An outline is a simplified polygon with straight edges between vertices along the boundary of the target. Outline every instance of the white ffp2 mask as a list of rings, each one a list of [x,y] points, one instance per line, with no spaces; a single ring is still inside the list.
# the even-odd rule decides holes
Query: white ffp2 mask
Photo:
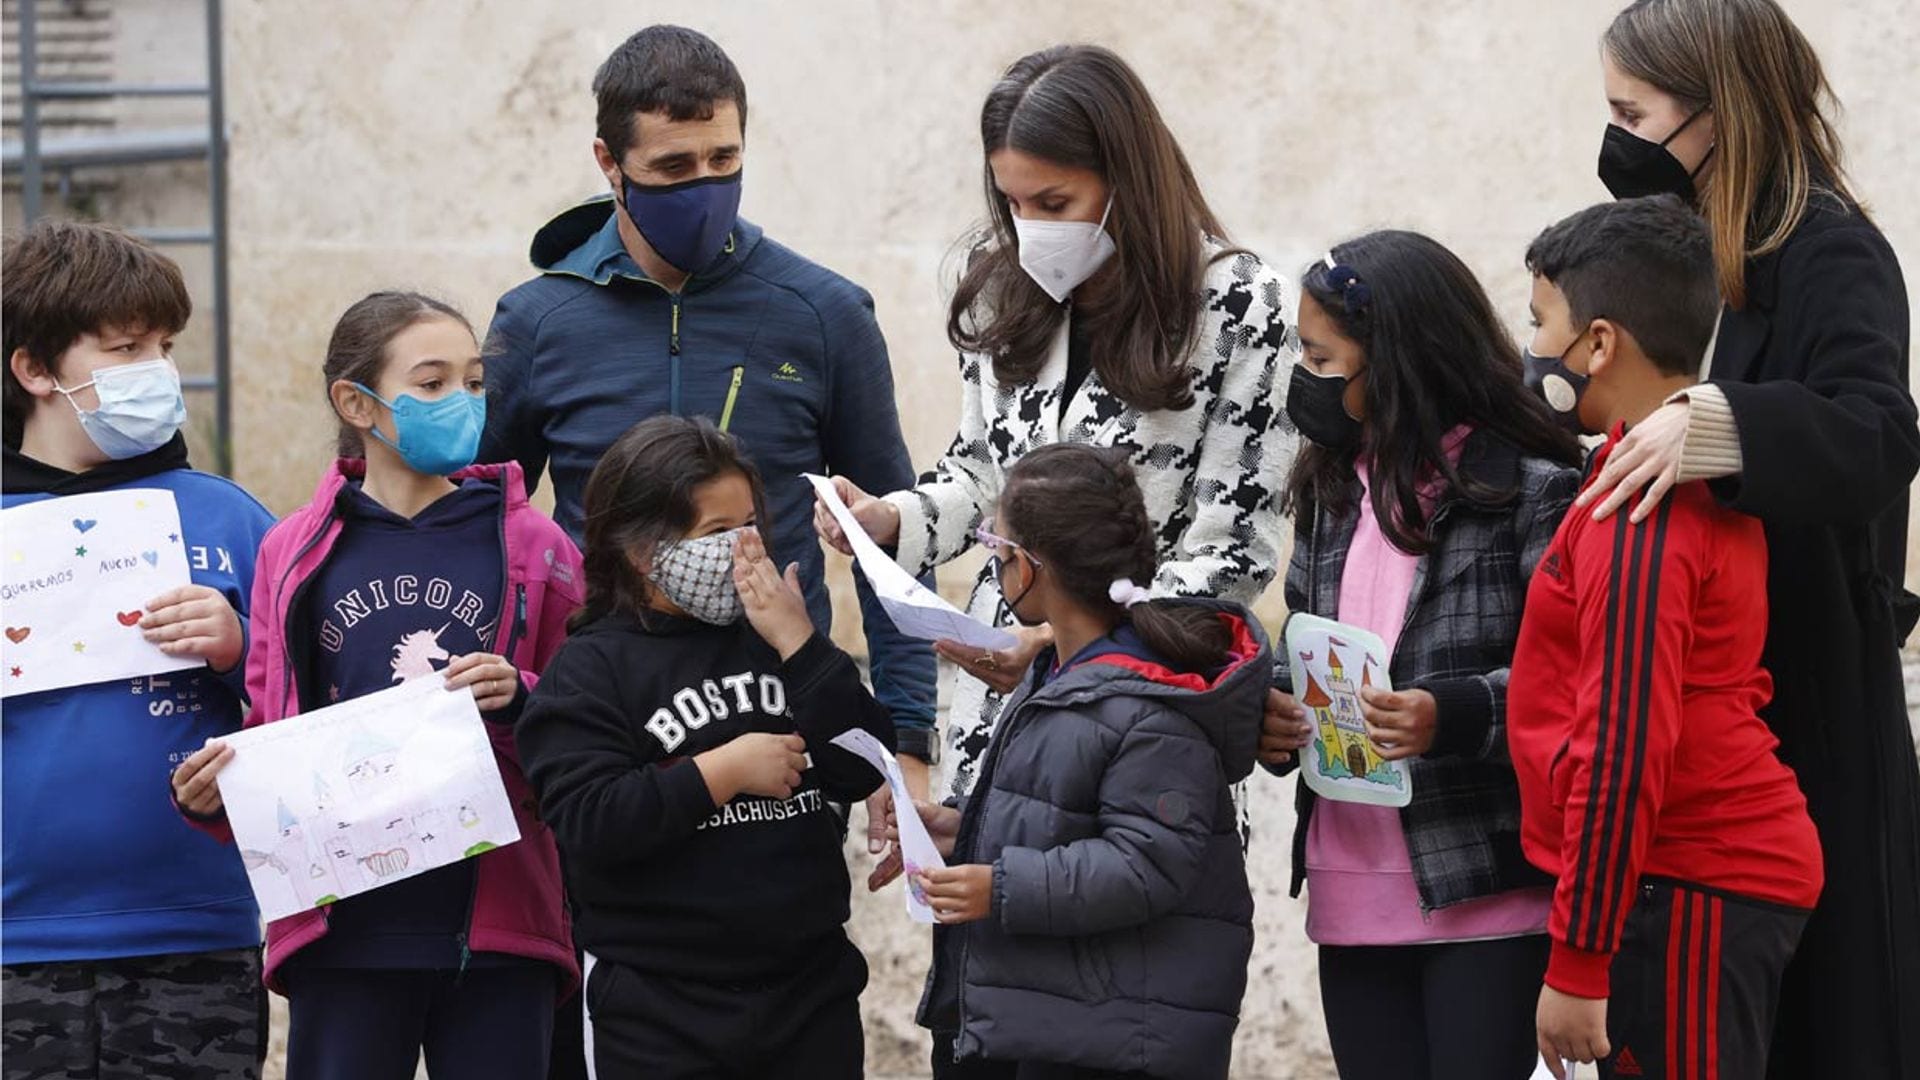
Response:
[[[1014,217],[1020,265],[1056,303],[1066,300],[1077,287],[1093,275],[1117,251],[1114,242],[1104,227],[1112,206],[1111,197],[1100,222],[1031,220]]]

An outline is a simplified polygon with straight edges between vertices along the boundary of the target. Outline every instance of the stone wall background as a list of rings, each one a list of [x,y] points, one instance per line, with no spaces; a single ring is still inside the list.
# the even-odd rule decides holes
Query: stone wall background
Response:
[[[1381,225],[1420,228],[1455,249],[1476,269],[1517,329],[1525,318],[1523,247],[1551,219],[1606,196],[1592,169],[1606,115],[1599,84],[1596,37],[1621,0],[1405,0],[1345,3],[958,0],[575,4],[474,0],[230,0],[227,32],[238,478],[280,513],[304,500],[330,452],[332,426],[317,369],[329,329],[344,306],[376,287],[415,286],[456,300],[483,327],[499,294],[528,275],[527,241],[546,217],[603,186],[591,160],[593,68],[630,31],[654,21],[688,21],[721,41],[746,74],[751,107],[744,212],[776,237],[871,289],[893,354],[903,421],[917,465],[929,465],[951,435],[957,376],[943,333],[942,269],[956,238],[983,214],[976,126],[980,98],[1004,66],[1027,51],[1065,40],[1111,45],[1139,68],[1233,236],[1292,273],[1334,241]],[[1898,251],[1920,252],[1920,206],[1910,193],[1920,167],[1920,90],[1911,65],[1920,30],[1907,0],[1865,0],[1840,8],[1810,0],[1782,0],[1819,49],[1841,98],[1854,178]],[[1301,907],[1284,896],[1292,783],[1254,780],[1259,936],[1234,1074],[1249,1077],[1331,1077]],[[872,1071],[923,1075],[926,1043],[910,1018],[925,965],[926,935],[905,923],[895,890],[870,898],[860,891],[852,931],[874,965],[866,1002]],[[165,78],[198,43],[195,4],[121,0],[127,62]],[[183,166],[136,175],[100,204],[106,216],[136,224],[192,224],[202,171]],[[840,638],[859,648],[854,607],[841,603]],[[943,570],[943,586],[960,589],[971,564]],[[870,860],[849,848],[857,881]]]

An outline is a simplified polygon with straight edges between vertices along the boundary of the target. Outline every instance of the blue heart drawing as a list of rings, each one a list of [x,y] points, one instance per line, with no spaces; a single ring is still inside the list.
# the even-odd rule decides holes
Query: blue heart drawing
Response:
[[[157,566],[157,560],[158,556],[156,551],[149,550],[142,552],[142,558],[151,566]]]
[[[75,529],[81,533],[85,533],[93,528],[97,524],[97,520],[93,519],[73,519],[71,523]]]

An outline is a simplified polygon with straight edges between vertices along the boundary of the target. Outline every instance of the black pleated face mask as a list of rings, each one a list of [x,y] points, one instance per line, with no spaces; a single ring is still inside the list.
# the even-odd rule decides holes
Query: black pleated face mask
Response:
[[[1300,434],[1315,443],[1330,450],[1343,451],[1358,445],[1363,433],[1363,423],[1346,412],[1344,400],[1350,378],[1343,375],[1317,375],[1304,362],[1295,364],[1286,402],[1286,410]]]
[[[1699,165],[1689,172],[1668,148],[1669,144],[1707,110],[1703,108],[1692,114],[1661,142],[1641,138],[1616,124],[1609,124],[1605,132],[1598,165],[1598,176],[1617,200],[1663,194],[1675,194],[1691,203],[1696,197],[1695,178],[1712,154],[1711,147]]]

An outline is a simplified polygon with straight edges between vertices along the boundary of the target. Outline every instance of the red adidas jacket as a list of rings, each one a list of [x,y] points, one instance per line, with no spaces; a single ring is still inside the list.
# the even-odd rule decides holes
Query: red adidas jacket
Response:
[[[1507,736],[1521,791],[1524,850],[1531,861],[1556,878],[1548,985],[1588,999],[1608,997],[1610,961],[1643,876],[1667,877],[1779,904],[1811,908],[1824,878],[1819,842],[1794,777],[1774,753],[1777,741],[1755,711],[1771,697],[1771,678],[1760,663],[1767,627],[1767,549],[1760,522],[1718,506],[1703,482],[1680,485],[1644,523],[1632,525],[1625,510],[1598,524],[1583,509],[1568,513],[1532,580],[1510,677]],[[1591,466],[1595,473],[1622,434],[1618,430]]]

